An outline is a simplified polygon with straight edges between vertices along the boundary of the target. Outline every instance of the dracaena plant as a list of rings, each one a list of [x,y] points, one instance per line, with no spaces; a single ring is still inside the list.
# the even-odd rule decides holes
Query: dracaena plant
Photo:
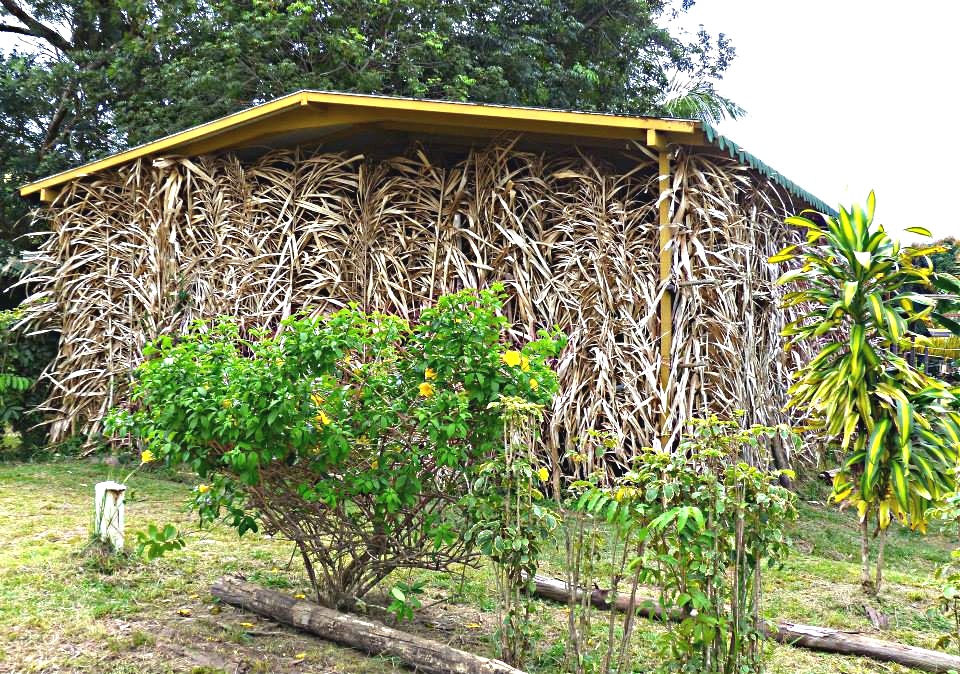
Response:
[[[926,257],[938,248],[902,246],[874,221],[875,196],[871,192],[866,207],[841,208],[837,217],[806,211],[785,221],[806,230],[806,242],[788,247],[769,260],[774,263],[796,261],[796,266],[782,275],[777,283],[796,285],[796,290],[785,295],[784,306],[795,307],[801,315],[783,329],[789,345],[812,340],[820,351],[795,377],[788,405],[803,410],[826,440],[839,446],[843,458],[834,479],[832,499],[839,504],[856,506],[860,517],[862,582],[866,590],[879,591],[882,580],[883,544],[886,530],[893,519],[924,532],[930,509],[957,489],[954,471],[960,444],[960,421],[955,394],[946,384],[923,373],[897,352],[904,347],[925,343],[924,326],[957,327],[943,312],[951,298],[936,289],[956,287],[956,278],[935,274]],[[870,537],[877,537],[876,573],[871,580]],[[911,233],[930,236],[924,228],[909,228]]]

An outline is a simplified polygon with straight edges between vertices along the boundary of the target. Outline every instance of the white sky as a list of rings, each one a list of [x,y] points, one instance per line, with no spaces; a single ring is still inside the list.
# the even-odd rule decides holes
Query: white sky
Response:
[[[863,202],[871,188],[877,190],[877,217],[892,231],[919,224],[932,230],[937,237],[960,234],[960,214],[952,201],[960,195],[960,135],[958,119],[957,67],[960,63],[960,3],[953,0],[915,0],[909,4],[884,0],[700,0],[682,22],[692,30],[701,22],[710,33],[726,32],[738,54],[718,90],[748,110],[746,119],[720,124],[720,131],[830,205]],[[19,42],[14,36],[0,34],[0,49],[8,49]]]
[[[683,23],[695,27],[700,23],[712,34],[723,32],[729,36],[738,54],[717,89],[747,110],[747,117],[720,125],[721,132],[830,205],[864,203],[871,188],[877,193],[877,218],[892,232],[916,225],[927,227],[937,237],[960,236],[960,213],[953,203],[960,195],[960,134],[958,130],[958,67],[960,63],[960,3],[953,0],[915,0],[907,4],[886,0],[699,0]]]

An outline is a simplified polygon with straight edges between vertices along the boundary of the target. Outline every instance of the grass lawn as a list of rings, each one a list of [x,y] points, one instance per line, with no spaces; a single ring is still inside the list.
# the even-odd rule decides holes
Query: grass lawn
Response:
[[[194,673],[245,672],[406,672],[397,662],[365,656],[217,603],[208,595],[211,582],[223,573],[241,573],[251,580],[290,593],[307,592],[306,578],[289,542],[251,534],[238,541],[232,529],[216,528],[190,536],[187,548],[154,562],[106,556],[88,544],[94,482],[122,478],[124,471],[97,463],[71,461],[41,464],[0,465],[0,667],[0,672]],[[783,569],[766,572],[765,611],[770,618],[872,632],[859,588],[859,543],[852,516],[808,500],[801,504],[801,519],[794,533],[794,554]],[[950,626],[945,618],[931,611],[938,592],[933,570],[949,558],[950,541],[938,536],[921,537],[897,528],[887,543],[887,585],[881,600],[872,603],[890,617],[890,630],[875,636],[930,648]],[[467,569],[462,578],[431,576],[425,609],[410,630],[479,654],[492,654],[489,636],[495,627],[492,580],[488,571]],[[191,485],[166,474],[145,472],[134,477],[127,499],[127,536],[151,523],[174,522],[183,529],[195,530],[195,522],[181,506]],[[857,658],[821,654],[777,645],[771,651],[770,672],[802,674],[909,671],[901,667]],[[536,614],[543,628],[536,659],[528,669],[535,674],[558,671],[564,620],[564,607],[538,602]],[[651,662],[639,635],[637,663]],[[651,623],[641,621],[640,630],[656,629]]]

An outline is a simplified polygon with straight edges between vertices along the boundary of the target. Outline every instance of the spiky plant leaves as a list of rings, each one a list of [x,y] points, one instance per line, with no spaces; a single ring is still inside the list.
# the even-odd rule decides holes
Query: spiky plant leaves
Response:
[[[840,208],[837,218],[820,214],[818,225],[811,217],[801,216],[786,219],[816,235],[789,256],[797,261],[802,271],[788,270],[779,281],[787,285],[803,283],[787,297],[789,306],[803,308],[803,313],[783,331],[792,344],[815,343],[821,351],[799,372],[790,392],[790,406],[805,410],[827,438],[837,441],[846,455],[834,486],[833,499],[857,504],[863,513],[870,513],[881,532],[889,525],[891,513],[912,528],[925,530],[930,508],[956,489],[954,468],[960,443],[960,434],[950,433],[960,422],[960,403],[947,385],[916,369],[895,350],[922,340],[923,326],[936,324],[942,300],[936,293],[936,286],[951,286],[956,280],[918,262],[931,252],[931,248],[901,246],[873,222],[875,198],[871,192],[866,207]],[[868,579],[864,557],[864,580]]]

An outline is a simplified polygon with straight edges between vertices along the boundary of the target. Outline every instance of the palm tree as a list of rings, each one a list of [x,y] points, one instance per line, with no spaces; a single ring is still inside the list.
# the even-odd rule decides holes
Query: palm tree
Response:
[[[713,82],[702,80],[689,80],[673,76],[664,94],[664,99],[661,105],[667,114],[674,117],[700,120],[714,125],[726,119],[738,119],[745,115],[746,111],[733,101],[717,92]]]

